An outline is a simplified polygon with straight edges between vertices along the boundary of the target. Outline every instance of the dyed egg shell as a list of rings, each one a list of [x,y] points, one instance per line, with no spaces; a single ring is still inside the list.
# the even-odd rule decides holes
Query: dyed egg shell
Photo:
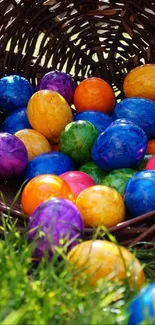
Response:
[[[30,123],[29,123],[26,111],[26,108],[22,108],[15,110],[15,112],[11,113],[4,121],[1,128],[2,132],[5,132],[13,134],[18,131],[23,129],[28,128],[30,129],[31,127]]]
[[[42,90],[35,93],[31,98],[28,104],[27,110],[28,118],[32,128],[44,135],[49,140],[54,143],[58,141],[60,134],[64,129],[67,124],[71,122],[73,118],[71,109],[65,99],[59,94],[55,92],[48,90]]]
[[[124,221],[125,217],[125,206],[122,198],[120,194],[116,190],[106,186],[101,185],[97,185],[88,188],[82,191],[79,195],[76,200],[76,204],[78,208],[81,213],[85,227],[97,227],[102,225],[108,228],[112,227]]]
[[[148,162],[149,162],[149,160],[154,156],[152,155],[145,155],[141,163],[137,166],[136,170],[141,171],[141,170],[145,170]]]
[[[155,282],[153,282],[142,289],[134,299],[133,299],[128,308],[128,312],[130,316],[129,318],[128,325],[139,325],[143,322],[146,322],[143,324],[150,324],[154,325],[155,323],[155,310],[154,306],[155,296]]]
[[[59,198],[53,198],[46,201],[39,206],[34,212],[31,216],[29,220],[29,241],[36,241],[36,249],[34,255],[40,259],[47,250],[50,258],[55,250],[54,246],[62,246],[62,239],[64,239],[64,244],[69,241],[68,250],[72,248],[81,238],[84,230],[82,219],[80,213],[75,205],[70,201],[65,199]],[[39,229],[41,231],[41,235],[39,238]]]
[[[62,96],[63,96],[68,103],[71,104],[76,87],[76,84],[74,80],[69,74],[59,71],[55,71],[52,71],[44,75],[42,79],[39,82],[37,87],[37,91],[46,89],[49,90],[57,92]]]
[[[42,175],[34,177],[31,181],[30,180],[27,184],[24,189],[22,193],[21,200],[22,207],[25,214],[27,215],[31,215],[38,206],[43,202],[50,198],[54,197],[68,199],[74,202],[75,200],[74,196],[69,186],[64,180],[57,176],[53,175]]]
[[[86,111],[84,112],[78,113],[78,114],[74,116],[74,121],[83,120],[91,122],[96,128],[99,132],[103,132],[113,121],[113,119],[111,117],[104,113],[96,111]]]
[[[155,170],[155,155],[153,155],[149,160],[146,165],[145,169],[148,170]]]
[[[76,163],[81,164],[91,159],[91,149],[98,135],[98,132],[94,125],[87,121],[76,121],[78,122],[73,122],[66,126],[64,130],[61,134],[59,140],[59,150],[65,153],[73,159]]]
[[[128,98],[121,101],[121,102],[117,104],[114,111],[114,115],[116,119],[120,119],[124,118],[129,120],[133,122],[143,129],[143,130],[149,138],[154,138],[155,136],[155,102],[147,99],[139,98]]]
[[[107,171],[124,168],[134,168],[142,161],[144,156],[146,152],[148,140],[146,135],[143,130],[133,123],[129,121],[125,120],[117,120],[109,126],[104,132],[99,135],[93,146],[92,151],[92,157],[95,163],[101,168]]]
[[[101,184],[103,179],[107,174],[107,173],[98,167],[94,162],[90,161],[91,162],[88,162],[82,165],[79,169],[79,171],[85,172],[86,173],[91,176],[91,177],[95,182],[97,184]]]
[[[113,109],[115,102],[114,92],[113,91],[110,85],[102,79],[94,77],[93,77],[82,81],[78,86],[75,91],[74,96],[74,104],[78,113],[81,112],[85,111],[90,110],[98,111],[106,113],[110,113]]]
[[[45,174],[50,174],[59,175],[67,171],[71,170],[75,170],[74,161],[73,163],[72,159],[65,154],[60,152],[52,152],[50,153],[45,153],[38,156],[32,159],[28,164],[24,172],[24,176],[25,180],[29,180],[37,176]]]
[[[145,64],[147,65],[140,66],[135,68],[129,72],[124,81],[123,87],[126,97],[140,97],[155,100],[155,64]]]
[[[125,248],[117,245],[109,241],[103,240],[90,240],[81,243],[77,245],[69,252],[68,257],[70,262],[80,273],[80,277],[86,276],[91,286],[95,286],[99,280],[106,277],[110,277],[111,280],[116,281],[120,280],[125,281],[127,277],[127,269],[130,275],[129,281],[131,286],[139,288],[142,286],[145,280],[145,276],[139,261],[135,257],[131,252]]]
[[[28,159],[29,161],[38,156],[41,154],[52,151],[51,145],[50,144],[46,138],[40,133],[34,130],[26,129],[16,132],[15,134],[24,144],[27,150],[28,154]]]
[[[21,107],[26,107],[28,102],[30,98],[33,94],[34,90],[29,81],[24,78],[17,75],[10,75],[12,76],[7,76],[0,79],[0,111],[5,113],[8,114]]]
[[[90,176],[83,172],[77,171],[69,171],[59,176],[63,179],[63,180],[67,182],[67,183],[70,187],[75,197],[76,197],[85,189],[91,186],[95,185],[95,183],[93,179]]]
[[[155,139],[151,140],[149,140],[148,143],[147,150],[147,154],[155,155]]]
[[[21,174],[25,168],[28,162],[28,156],[27,151],[23,143],[18,138],[11,134],[7,133],[0,133],[0,178],[6,179],[11,178],[12,178]]]
[[[137,172],[131,169],[127,168],[125,169],[121,169],[115,170],[110,173],[103,179],[102,184],[109,187],[114,188],[115,188],[120,195],[123,196],[125,188],[127,182],[133,175],[133,174]]]
[[[132,178],[128,181],[125,189],[124,196],[125,203],[129,211],[133,217],[135,216],[139,216],[155,209],[155,199],[154,201],[155,193],[155,171],[151,171],[145,170],[147,171],[141,171],[134,174]]]

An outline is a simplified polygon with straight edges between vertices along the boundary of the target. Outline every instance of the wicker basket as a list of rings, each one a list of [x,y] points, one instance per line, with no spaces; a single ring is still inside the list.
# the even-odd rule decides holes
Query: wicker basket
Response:
[[[116,94],[117,100],[124,97],[122,86],[125,75],[134,67],[146,63],[151,63],[155,62],[155,0],[121,0],[117,1],[111,0],[65,0],[61,1],[57,0],[17,0],[0,0],[0,78],[5,75],[16,74],[24,76],[28,79],[35,85],[44,74],[52,69],[57,69],[65,71],[73,75],[77,82],[89,76],[97,76],[102,78],[111,84]],[[124,246],[133,245],[141,241],[146,241],[155,242],[155,226],[154,224],[155,210],[150,213],[127,221],[110,230]],[[19,225],[22,224],[22,217],[19,199],[12,207],[12,202],[20,186],[21,185],[15,181],[8,182],[1,182],[0,186],[0,190],[4,197],[0,203],[0,212],[11,211],[12,216],[18,217]],[[95,231],[91,229],[86,229],[85,234],[87,238]]]

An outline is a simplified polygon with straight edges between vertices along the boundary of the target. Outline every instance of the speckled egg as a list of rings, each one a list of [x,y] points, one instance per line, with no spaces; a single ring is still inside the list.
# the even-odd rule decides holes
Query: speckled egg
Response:
[[[50,174],[59,175],[67,171],[71,170],[75,170],[75,166],[73,161],[70,157],[65,154],[61,152],[53,152],[49,153],[45,153],[38,156],[32,159],[28,164],[25,170],[24,174],[24,178],[28,180],[32,179],[36,176],[44,174]]]
[[[142,161],[144,156],[146,152],[148,141],[147,137],[144,131],[138,126],[130,121],[123,119],[125,120],[117,120],[110,125],[104,132],[99,135],[93,146],[92,151],[92,157],[95,163],[101,168],[107,171],[124,168],[134,168]]]
[[[8,133],[0,133],[0,178],[5,179],[12,178],[16,176],[19,176],[24,170],[28,162],[28,156],[27,151],[22,141],[13,135]]]
[[[94,125],[99,132],[103,132],[113,121],[113,118],[112,118],[108,115],[104,113],[95,111],[83,111],[85,112],[78,113],[78,114],[74,116],[74,121],[83,120],[90,122]]]
[[[107,173],[100,168],[92,161],[88,162],[82,165],[79,169],[79,171],[82,171],[86,173],[91,176],[91,177],[95,182],[97,184],[101,184],[102,182],[102,181],[107,174]]]
[[[154,201],[155,193],[155,171],[147,170],[146,171],[142,171],[135,173],[131,179],[127,182],[124,194],[124,197],[125,203],[130,213],[133,217],[139,216],[155,209],[155,199]]]
[[[127,168],[123,169],[121,169],[115,170],[111,172],[106,176],[103,178],[102,183],[104,185],[113,188],[115,188],[120,195],[123,196],[125,188],[127,182],[133,175],[137,171]]]
[[[34,90],[29,81],[22,77],[17,75],[12,75],[10,76],[6,76],[0,79],[0,111],[9,114],[18,108],[22,107],[26,107],[28,102],[30,98],[33,94]]]
[[[78,122],[73,122],[66,126],[66,127],[62,133],[61,133],[59,141],[59,150],[65,153],[71,157],[77,164],[81,164],[90,160],[91,160],[91,149],[98,135],[98,131],[93,124],[87,121],[76,121]]]
[[[80,213],[75,205],[70,201],[65,199],[59,198],[52,198],[45,202],[40,205],[34,212],[31,216],[29,220],[29,241],[36,241],[36,249],[33,255],[39,258],[41,258],[47,250],[50,258],[55,250],[55,246],[62,246],[68,242],[68,250],[78,243],[82,236],[84,230],[83,225],[82,219]]]
[[[28,128],[30,129],[31,127],[30,123],[29,123],[27,115],[26,108],[21,108],[17,109],[7,117],[6,118],[3,123],[1,127],[2,132],[5,132],[13,134],[18,131],[23,129]]]
[[[73,266],[78,272],[77,277],[80,273],[80,277],[82,278],[86,277],[92,287],[96,286],[99,279],[107,278],[117,282],[118,280],[123,281],[127,281],[127,272],[129,277],[128,279],[131,286],[138,289],[142,286],[145,280],[145,276],[140,263],[130,251],[124,247],[116,245],[116,244],[109,241],[103,240],[88,240],[90,241],[85,241],[77,245],[70,251],[68,255],[68,259]]]
[[[73,78],[68,74],[60,71],[54,70],[44,75],[42,79],[39,82],[37,86],[37,91],[40,90],[45,90],[43,89],[51,90],[57,92],[64,97],[66,101],[70,104],[71,104],[76,87],[76,84]]]
[[[24,129],[15,133],[15,134],[24,144],[27,150],[28,154],[28,159],[29,161],[38,156],[44,153],[52,151],[51,145],[50,144],[46,138],[40,133],[34,130],[28,129]]]
[[[106,186],[100,185],[95,185],[84,190],[80,193],[76,200],[76,204],[78,208],[81,213],[85,227],[97,227],[102,225],[108,228],[112,227],[124,221],[125,217],[125,206],[122,198],[120,194],[114,189]]]
[[[33,95],[30,100],[28,104],[27,111],[28,119],[33,129],[34,129],[42,134],[49,140],[54,143],[58,142],[59,137],[61,133],[64,129],[67,124],[71,122],[73,118],[72,116],[72,112],[70,107],[66,101],[61,95],[56,92],[53,92],[49,90],[40,90]]]
[[[141,98],[127,98],[118,103],[115,108],[114,112],[114,116],[116,119],[120,119],[124,118],[129,120],[141,127],[148,137],[150,139],[155,137],[155,102],[147,99]]]

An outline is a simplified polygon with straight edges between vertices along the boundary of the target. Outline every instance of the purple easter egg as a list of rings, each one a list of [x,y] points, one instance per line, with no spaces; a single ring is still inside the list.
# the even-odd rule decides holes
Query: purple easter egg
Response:
[[[70,201],[65,199],[59,198],[52,198],[40,204],[33,213],[30,217],[29,222],[29,228],[28,237],[30,242],[36,240],[36,248],[34,254],[35,257],[40,258],[42,257],[44,253],[48,250],[49,257],[52,257],[54,250],[54,246],[61,246],[62,243],[61,240],[64,239],[65,243],[68,242],[68,246],[67,249],[69,250],[79,242],[79,240],[82,236],[84,228],[82,218],[80,213],[76,206]]]
[[[11,134],[7,133],[0,133],[0,177],[1,179],[5,179],[12,178],[12,177],[20,175],[24,170],[28,162],[28,156],[26,148],[22,141],[15,136]]]
[[[37,86],[37,91],[47,89],[47,90],[51,90],[57,92],[64,97],[69,104],[71,104],[76,87],[76,84],[74,80],[69,74],[60,71],[54,70],[56,71],[52,71],[44,75],[42,79],[39,82]]]

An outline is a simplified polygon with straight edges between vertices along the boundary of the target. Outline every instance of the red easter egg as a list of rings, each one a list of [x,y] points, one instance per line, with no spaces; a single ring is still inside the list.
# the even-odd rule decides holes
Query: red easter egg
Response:
[[[69,171],[64,173],[59,176],[60,177],[64,180],[66,181],[66,182],[70,187],[75,197],[76,197],[85,189],[94,185],[95,185],[95,183],[93,179],[87,174],[83,172],[79,171]]]

